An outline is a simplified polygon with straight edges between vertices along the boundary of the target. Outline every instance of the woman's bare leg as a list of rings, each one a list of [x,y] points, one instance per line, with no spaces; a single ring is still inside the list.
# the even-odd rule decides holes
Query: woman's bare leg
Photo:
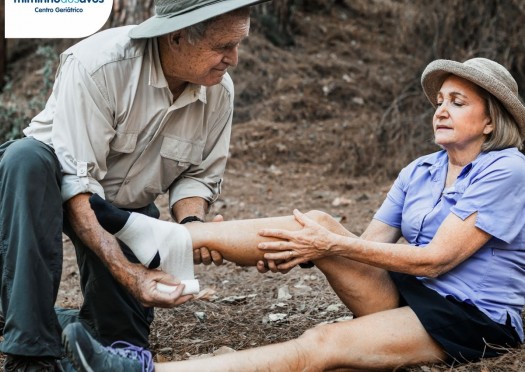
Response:
[[[397,307],[399,300],[397,290],[386,271],[342,257],[331,257],[315,261],[316,266],[323,272],[336,293],[355,316],[360,316],[378,311]],[[256,248],[259,243],[271,239],[258,235],[259,230],[275,228],[290,230],[298,230],[302,228],[292,215],[283,217],[278,217],[209,223],[197,223],[186,225],[192,238],[193,248],[205,246],[221,253],[225,259],[243,265],[252,266],[262,259],[264,252]],[[354,235],[326,213],[317,211],[310,211],[307,215],[331,231],[346,236]]]
[[[343,257],[336,256],[315,260],[316,266],[323,272],[331,286],[341,300],[353,314],[357,317],[388,309],[392,309],[398,307],[399,301],[399,294],[387,271]],[[325,212],[311,211],[308,216],[329,230],[335,233],[346,236],[356,236]]]
[[[243,266],[255,266],[257,262],[264,259],[264,252],[257,248],[259,242],[276,240],[260,236],[258,232],[264,228],[272,227],[290,230],[298,230],[302,228],[295,220],[293,216],[284,216],[282,217],[274,217],[255,219],[235,220],[218,222],[200,223],[194,223],[185,225],[189,232],[192,239],[193,250],[202,247],[206,247],[211,250],[216,250],[227,260]]]
[[[401,366],[444,361],[446,356],[443,350],[427,333],[412,310],[407,307],[403,307],[372,314],[341,323],[318,326],[307,331],[300,338],[285,342],[204,359],[158,364],[154,367],[157,372],[174,371],[244,371],[248,370],[267,371],[321,371],[339,369],[351,370],[380,369],[391,370]]]
[[[300,338],[286,342],[205,359],[156,365],[156,371],[178,370],[191,371],[241,371],[245,370],[274,371],[304,370],[317,371],[344,368],[352,370],[372,369],[392,369],[403,365],[442,361],[446,355],[426,332],[411,309],[407,307],[398,308],[398,294],[386,271],[347,259],[333,257],[315,261],[316,265],[326,276],[339,297],[358,318],[342,323],[318,326],[306,332]],[[185,226],[191,237],[193,248],[205,246],[218,251],[227,259],[243,265],[255,265],[264,255],[256,246],[267,239],[257,233],[264,228],[274,228],[297,230],[301,227],[292,216],[261,219],[191,224]],[[345,235],[352,235],[345,228],[326,214],[319,212],[308,212],[309,216],[331,231]]]
[[[260,230],[275,228],[290,230],[299,230],[302,226],[291,216],[204,223],[193,223],[182,225],[153,219],[142,215],[130,214],[114,207],[94,194],[90,199],[93,208],[101,225],[125,241],[144,264],[149,266],[158,250],[162,252],[162,260],[181,265],[180,257],[187,256],[187,250],[205,247],[217,251],[226,259],[240,265],[255,266],[263,257],[264,252],[257,248],[258,243],[272,239],[258,235]],[[336,293],[356,317],[382,310],[397,307],[398,301],[398,294],[386,271],[341,257],[331,257],[315,261],[316,265],[326,276]],[[329,215],[318,211],[310,211],[307,215],[331,231],[343,235],[353,235]],[[160,265],[170,272],[170,268]]]
[[[149,265],[155,262],[155,253],[162,249],[166,252],[205,247],[219,252],[224,258],[240,265],[255,266],[259,260],[263,260],[263,252],[256,247],[259,242],[271,240],[258,235],[258,231],[267,226],[296,230],[301,228],[292,216],[245,220],[202,223],[198,222],[181,225],[165,221],[159,220],[135,213],[131,213],[119,209],[104,200],[99,196],[95,194],[90,197],[90,204],[101,226],[128,245],[143,264],[150,267],[158,267]]]
[[[197,359],[178,362],[158,363],[154,368],[158,372],[174,371],[197,372],[214,371],[270,371],[274,372],[301,371],[324,371],[343,370],[347,371],[372,370],[394,370],[400,367],[425,363],[442,362],[446,360],[446,354],[442,349],[427,333],[412,310],[408,306],[394,309],[383,311],[344,322],[317,326],[307,331],[299,338],[285,342],[241,351],[203,359]],[[72,323],[64,331],[64,344],[68,355],[75,364],[89,370],[105,365],[110,361],[112,365],[133,369],[141,366],[141,362],[111,353],[92,338],[79,323]]]

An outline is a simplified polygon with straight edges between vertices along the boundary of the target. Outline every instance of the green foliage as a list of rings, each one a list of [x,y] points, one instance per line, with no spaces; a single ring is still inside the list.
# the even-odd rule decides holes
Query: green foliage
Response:
[[[42,61],[43,65],[38,71],[42,78],[41,80],[36,82],[37,87],[35,93],[29,95],[29,99],[18,96],[14,93],[14,88],[17,83],[7,78],[7,80],[0,98],[0,143],[10,140],[22,137],[23,135],[22,131],[29,123],[32,117],[43,109],[54,82],[54,70],[59,56],[51,46],[39,46],[35,53],[37,57],[34,61]]]

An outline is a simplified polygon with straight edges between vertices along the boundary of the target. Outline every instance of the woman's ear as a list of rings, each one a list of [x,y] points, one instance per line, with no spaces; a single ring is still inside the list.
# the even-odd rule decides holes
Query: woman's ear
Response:
[[[487,135],[493,132],[494,128],[491,118],[488,115],[484,121],[484,125],[485,124],[483,131],[483,134]]]

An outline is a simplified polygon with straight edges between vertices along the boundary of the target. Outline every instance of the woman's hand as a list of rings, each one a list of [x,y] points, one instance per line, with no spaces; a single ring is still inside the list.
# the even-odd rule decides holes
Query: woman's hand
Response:
[[[280,270],[287,270],[301,263],[332,255],[331,248],[335,245],[334,240],[335,235],[325,228],[298,210],[294,210],[293,214],[298,223],[303,227],[301,230],[295,231],[276,229],[263,229],[258,233],[262,236],[280,239],[277,241],[260,243],[257,248],[274,252],[264,254],[265,260],[286,261],[276,266]]]

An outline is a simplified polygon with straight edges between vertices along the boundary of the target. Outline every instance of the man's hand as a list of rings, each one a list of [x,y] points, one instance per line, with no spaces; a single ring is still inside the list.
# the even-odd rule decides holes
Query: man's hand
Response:
[[[193,256],[194,264],[200,264],[209,265],[213,262],[217,267],[223,263],[223,258],[221,254],[217,251],[211,251],[206,247],[201,247],[193,250]],[[223,215],[217,215],[213,218],[212,222],[220,222],[224,221]]]
[[[89,204],[89,194],[78,194],[66,202],[66,215],[72,227],[79,237],[103,262],[115,278],[139,301],[146,306],[173,307],[188,301],[193,296],[180,296],[185,286],[179,285],[171,294],[157,290],[158,281],[169,285],[176,285],[180,283],[171,276],[159,270],[148,270],[143,265],[131,263],[124,255],[115,237],[103,229],[99,224],[94,213]]]
[[[266,260],[262,261],[262,260],[257,262],[257,266],[256,267],[260,274],[261,273],[265,273],[269,271],[273,272],[274,273],[281,272],[279,273],[285,274],[289,272],[293,267],[292,268],[284,269],[279,269],[277,266],[285,261]]]
[[[160,270],[150,270],[141,265],[135,265],[133,272],[128,283],[127,287],[134,297],[138,299],[145,307],[158,307],[169,308],[180,305],[192,299],[193,295],[182,295],[184,288],[184,284],[170,275]],[[166,292],[162,291],[157,288],[157,283],[162,283],[171,286],[176,286],[176,289],[171,292]]]

